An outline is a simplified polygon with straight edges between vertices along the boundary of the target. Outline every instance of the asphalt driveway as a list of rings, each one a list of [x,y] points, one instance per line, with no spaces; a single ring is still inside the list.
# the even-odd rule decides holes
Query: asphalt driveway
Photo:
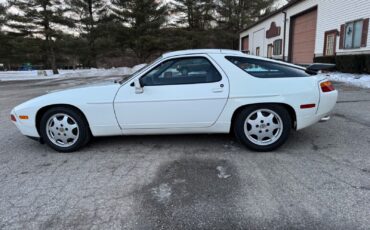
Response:
[[[46,91],[82,84],[86,79],[70,79],[24,82],[0,82],[0,229],[212,229],[369,229],[370,223],[370,90],[362,89],[336,84],[340,92],[340,97],[331,120],[325,123],[320,123],[298,132],[293,132],[288,142],[276,152],[258,153],[250,151],[234,141],[231,135],[193,135],[147,136],[97,138],[80,152],[65,154],[56,153],[46,146],[22,136],[9,120],[9,114],[12,107],[28,99],[42,94]],[[98,78],[91,78],[87,81],[102,81]]]

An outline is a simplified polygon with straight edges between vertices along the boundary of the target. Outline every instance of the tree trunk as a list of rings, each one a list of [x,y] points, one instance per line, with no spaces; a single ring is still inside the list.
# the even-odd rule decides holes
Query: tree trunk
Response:
[[[46,15],[43,22],[44,26],[44,31],[46,42],[46,47],[47,45],[46,52],[46,57],[48,62],[49,62],[53,72],[53,74],[57,74],[59,73],[57,68],[56,63],[54,48],[52,42],[51,32],[50,25],[49,17]],[[42,5],[44,11],[42,12],[47,12],[47,5],[45,1],[44,1]]]
[[[97,67],[96,58],[97,54],[96,56],[95,41],[95,40],[92,36],[94,35],[90,34],[88,45],[89,47],[89,63],[90,67],[94,67],[95,68]]]
[[[93,15],[93,4],[92,0],[88,0],[89,19],[90,28],[88,40],[90,52],[89,50],[89,61],[90,67],[97,67],[96,58],[95,39],[95,23]]]
[[[59,74],[56,64],[56,61],[54,48],[52,43],[51,38],[47,38],[49,55],[49,61],[54,75],[55,74]]]

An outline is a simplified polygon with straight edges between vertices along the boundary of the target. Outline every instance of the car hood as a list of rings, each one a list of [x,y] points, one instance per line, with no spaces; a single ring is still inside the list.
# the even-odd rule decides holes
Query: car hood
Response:
[[[110,85],[119,84],[115,81],[103,81],[105,82],[100,82],[84,84],[74,86],[63,89],[59,89],[51,90],[46,91],[47,94],[58,92],[66,91],[67,90],[82,89],[92,87],[106,86]]]

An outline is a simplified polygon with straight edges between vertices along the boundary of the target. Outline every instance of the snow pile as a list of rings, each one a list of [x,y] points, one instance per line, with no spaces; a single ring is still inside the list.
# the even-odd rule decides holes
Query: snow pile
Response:
[[[0,81],[6,81],[29,80],[39,80],[46,79],[69,78],[93,77],[102,76],[114,76],[129,75],[142,68],[147,64],[141,64],[133,67],[132,68],[128,67],[123,67],[107,69],[98,69],[94,68],[88,69],[66,70],[59,70],[59,74],[53,75],[51,70],[39,71],[36,70],[32,71],[10,71],[0,72]]]
[[[370,88],[370,75],[362,74],[352,74],[337,72],[333,72],[328,74],[322,74],[324,75],[330,80],[334,81],[343,82],[347,84],[359,87],[366,88]]]
[[[146,64],[142,64],[131,67],[123,67],[107,69],[89,69],[67,70],[59,70],[59,74],[53,75],[51,70],[39,71],[36,70],[32,71],[6,71],[4,72],[0,71],[0,81],[34,80],[50,79],[65,78],[72,78],[95,77],[101,76],[105,77],[114,76],[130,75],[140,69],[146,66]],[[351,85],[364,88],[370,88],[370,75],[360,74],[352,74],[337,72],[330,73],[320,74],[326,76],[329,80],[341,82]]]

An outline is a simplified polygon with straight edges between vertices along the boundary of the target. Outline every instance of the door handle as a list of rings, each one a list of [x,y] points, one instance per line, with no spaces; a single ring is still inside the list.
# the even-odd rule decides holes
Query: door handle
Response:
[[[217,88],[214,88],[213,91],[215,93],[222,92],[224,87],[224,84],[219,84],[221,85]]]
[[[215,93],[222,92],[223,90],[223,88],[214,88],[212,91]]]

